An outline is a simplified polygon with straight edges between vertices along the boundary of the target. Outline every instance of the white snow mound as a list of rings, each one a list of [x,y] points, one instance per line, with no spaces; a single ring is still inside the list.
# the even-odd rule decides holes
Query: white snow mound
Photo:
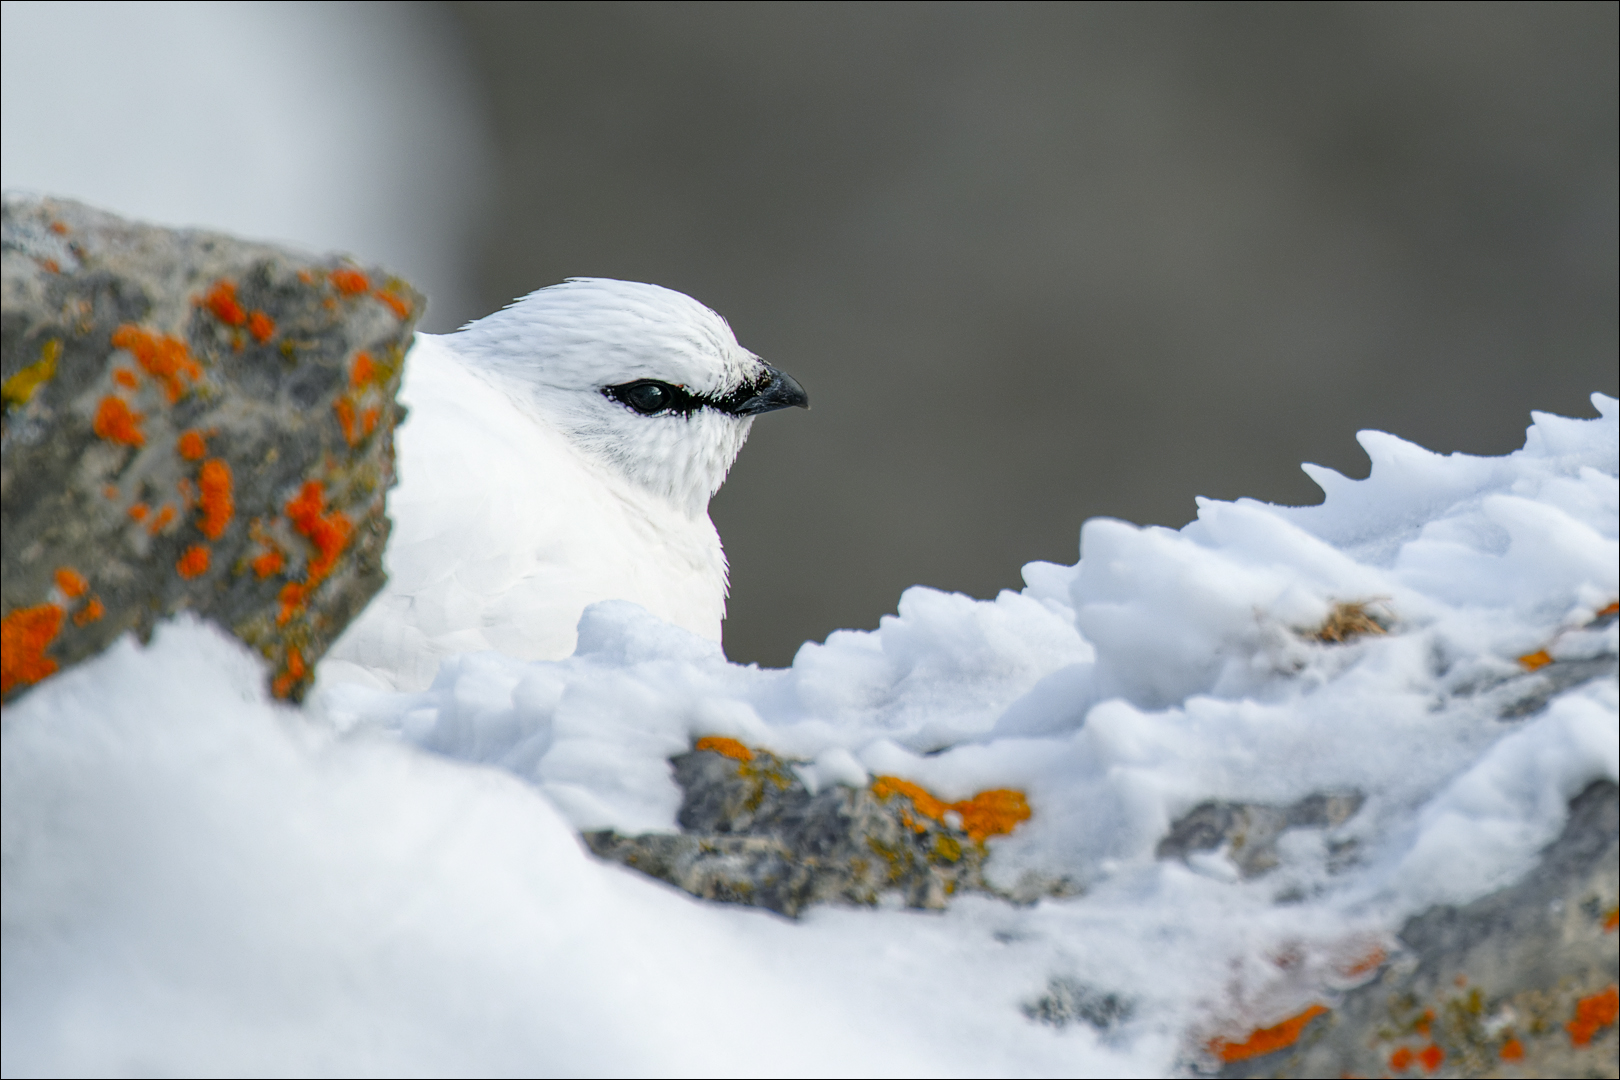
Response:
[[[1463,903],[1521,876],[1563,824],[1567,800],[1595,779],[1620,777],[1617,679],[1601,672],[1524,716],[1500,718],[1529,677],[1518,658],[1542,650],[1562,662],[1617,653],[1616,620],[1597,617],[1620,593],[1620,471],[1616,400],[1595,394],[1599,420],[1535,414],[1524,449],[1499,458],[1437,455],[1379,432],[1359,436],[1373,464],[1366,481],[1307,465],[1327,499],[1312,508],[1200,500],[1198,519],[1179,531],[1095,519],[1084,526],[1077,565],[1028,564],[1025,590],[986,601],[915,587],[874,632],[838,631],[779,671],[729,664],[717,646],[618,601],[587,608],[572,658],[531,664],[488,652],[447,660],[430,690],[412,695],[335,687],[302,712],[268,702],[258,662],[214,628],[182,618],[43,684],[4,713],[4,1055],[7,1074],[255,1073],[358,1074],[832,1074],[1163,1075],[1185,1064],[1214,1030],[1243,1031],[1335,989],[1334,963],[1433,902]],[[666,760],[703,735],[727,735],[795,759],[811,787],[897,774],[954,801],[986,788],[1024,789],[1034,816],[1011,835],[992,839],[991,874],[1009,884],[1026,872],[1073,880],[1081,894],[1024,908],[967,896],[943,914],[821,907],[796,924],[753,910],[706,904],[584,854],[574,830],[672,831],[680,797]],[[1183,862],[1154,857],[1173,820],[1207,799],[1276,804],[1353,789],[1366,801],[1344,825],[1285,833],[1274,872],[1246,880],[1221,852]],[[1106,1029],[1041,1026],[1023,1013],[1055,977],[1131,1003],[1127,1017]],[[1391,631],[1328,644],[1310,634],[1342,603],[1365,604]],[[1284,972],[1264,958],[1286,948],[1315,959]]]

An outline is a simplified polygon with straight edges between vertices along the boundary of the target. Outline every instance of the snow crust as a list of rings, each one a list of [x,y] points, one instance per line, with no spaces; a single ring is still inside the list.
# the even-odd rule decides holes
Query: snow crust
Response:
[[[4,713],[4,1061],[10,1073],[833,1074],[1165,1075],[1194,1065],[1211,1035],[1246,1032],[1350,986],[1354,962],[1428,904],[1465,902],[1521,876],[1562,826],[1568,800],[1594,779],[1620,777],[1619,687],[1608,675],[1569,689],[1526,719],[1497,718],[1527,652],[1569,660],[1617,652],[1616,623],[1583,630],[1620,592],[1617,402],[1595,394],[1600,420],[1535,415],[1524,449],[1498,459],[1436,454],[1382,433],[1361,433],[1373,470],[1362,482],[1306,465],[1327,496],[1319,507],[1201,500],[1197,520],[1180,530],[1088,521],[1076,565],[1028,564],[1025,590],[982,601],[916,586],[874,632],[838,631],[778,671],[728,664],[718,646],[617,601],[587,608],[572,658],[531,664],[488,652],[447,660],[429,691],[406,695],[339,686],[302,712],[266,701],[259,663],[216,629],[182,618],[43,685]],[[811,787],[900,774],[953,801],[994,786],[1025,789],[1035,816],[1010,836],[991,839],[996,880],[1066,877],[1083,891],[1026,907],[966,896],[944,914],[818,907],[797,924],[754,910],[707,904],[584,854],[576,829],[673,830],[679,796],[666,759],[715,733],[793,757]],[[1223,852],[1160,861],[1154,849],[1176,818],[1206,799],[1278,804],[1351,789],[1367,800],[1343,826],[1285,832],[1275,872],[1245,881]],[[1054,978],[1129,1002],[1128,1016],[1105,1029],[1042,1026],[1024,1015]],[[1308,637],[1338,602],[1367,603],[1392,632],[1329,645]]]

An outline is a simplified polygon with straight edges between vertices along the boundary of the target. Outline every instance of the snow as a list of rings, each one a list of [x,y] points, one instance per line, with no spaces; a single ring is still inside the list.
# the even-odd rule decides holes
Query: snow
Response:
[[[1600,420],[1535,415],[1524,449],[1497,459],[1435,454],[1378,432],[1360,436],[1374,467],[1362,482],[1307,466],[1328,497],[1315,508],[1201,501],[1198,519],[1180,531],[1099,520],[1085,524],[1077,565],[1030,564],[1024,590],[985,601],[913,587],[877,629],[806,644],[787,670],[730,665],[717,646],[620,601],[587,608],[573,657],[533,664],[486,652],[447,660],[430,689],[410,695],[337,686],[304,711],[267,701],[258,662],[215,628],[181,618],[44,684],[4,713],[4,1053],[6,1073],[632,1073],[1166,1075],[1197,1061],[1208,1038],[1274,1022],[1351,985],[1354,962],[1430,903],[1463,903],[1517,878],[1562,827],[1567,800],[1593,780],[1620,776],[1619,687],[1610,674],[1566,690],[1522,720],[1497,718],[1530,651],[1570,660],[1617,652],[1616,623],[1586,628],[1620,590],[1617,402],[1595,395]],[[665,759],[714,733],[791,756],[812,787],[900,774],[953,801],[994,786],[1026,790],[1035,816],[992,846],[995,880],[1068,877],[1081,892],[1023,907],[968,895],[942,913],[820,907],[795,924],[760,911],[705,903],[583,854],[576,829],[672,830],[680,797]],[[1278,804],[1353,789],[1367,800],[1342,826],[1285,832],[1274,872],[1245,880],[1223,852],[1160,861],[1154,849],[1176,818],[1208,799]],[[1340,602],[1366,602],[1392,632],[1329,645],[1305,636]],[[1123,1004],[1117,1023],[1044,1025],[1025,1015],[1046,994]]]

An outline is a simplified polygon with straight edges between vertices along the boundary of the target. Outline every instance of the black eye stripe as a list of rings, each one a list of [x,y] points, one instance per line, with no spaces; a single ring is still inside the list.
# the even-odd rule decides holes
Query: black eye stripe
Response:
[[[694,394],[682,387],[656,380],[640,380],[602,388],[603,395],[644,416],[673,415],[688,417],[704,407],[735,415],[742,404],[754,398],[762,387],[769,383],[768,375],[755,384],[748,384],[728,394],[719,397]]]

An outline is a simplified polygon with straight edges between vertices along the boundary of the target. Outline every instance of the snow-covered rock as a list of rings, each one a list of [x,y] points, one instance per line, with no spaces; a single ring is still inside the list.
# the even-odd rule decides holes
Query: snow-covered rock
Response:
[[[7,1071],[694,1072],[1156,1075],[1263,1061],[1379,980],[1406,978],[1400,928],[1437,905],[1470,905],[1524,879],[1567,824],[1570,803],[1620,778],[1614,605],[1620,586],[1617,402],[1597,395],[1598,420],[1536,415],[1524,449],[1497,459],[1434,454],[1384,434],[1363,434],[1373,472],[1361,482],[1311,467],[1327,499],[1307,508],[1207,501],[1184,530],[1088,522],[1076,566],[1029,565],[1025,590],[984,601],[914,587],[874,632],[838,631],[779,671],[729,664],[716,646],[618,602],[587,608],[572,658],[531,664],[488,653],[452,659],[422,694],[336,689],[302,713],[265,701],[255,661],[207,626],[180,620],[43,685],[5,713],[5,1054]],[[676,835],[683,794],[668,763],[706,736],[732,739],[790,762],[808,791],[899,776],[954,804],[988,788],[1021,790],[1033,814],[1011,833],[988,838],[987,880],[1010,891],[1028,876],[1073,881],[1079,894],[1018,906],[988,895],[960,896],[943,912],[823,904],[793,923],[746,906],[706,904],[583,853],[578,831]],[[1493,988],[1472,1054],[1537,1047]],[[1607,878],[1577,875],[1593,941],[1614,952]],[[1467,1056],[1420,1013],[1395,1053]],[[1599,1032],[1604,989],[1577,987]],[[1265,859],[1238,842],[1265,831]]]

